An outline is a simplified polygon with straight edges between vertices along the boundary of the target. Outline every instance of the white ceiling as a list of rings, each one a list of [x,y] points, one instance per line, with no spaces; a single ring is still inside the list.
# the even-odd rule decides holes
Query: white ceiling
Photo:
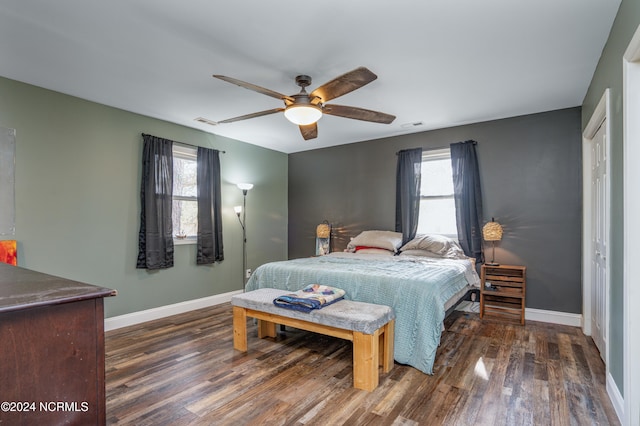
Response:
[[[581,105],[621,0],[394,0],[329,0],[310,2],[287,0],[214,1],[210,0],[2,0],[0,7],[0,75],[78,97],[287,153]],[[318,139],[304,141],[298,129],[280,113],[239,122],[211,126],[193,121],[200,116],[214,121],[283,106],[279,100],[212,78],[212,74],[226,75],[291,96],[299,91],[293,77],[304,73],[314,78],[310,90],[358,66],[365,66],[378,75],[378,80],[330,102],[386,112],[398,116],[390,126],[325,115],[318,123]]]

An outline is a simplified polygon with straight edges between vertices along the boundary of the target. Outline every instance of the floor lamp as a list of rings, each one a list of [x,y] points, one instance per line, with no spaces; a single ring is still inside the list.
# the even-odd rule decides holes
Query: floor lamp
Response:
[[[246,234],[246,197],[249,190],[253,188],[253,184],[247,183],[239,183],[237,185],[240,190],[242,190],[243,196],[243,206],[235,206],[234,210],[237,216],[241,226],[243,235],[243,253],[242,270],[242,274],[243,292],[246,284],[247,272],[247,260],[246,241],[247,243]]]

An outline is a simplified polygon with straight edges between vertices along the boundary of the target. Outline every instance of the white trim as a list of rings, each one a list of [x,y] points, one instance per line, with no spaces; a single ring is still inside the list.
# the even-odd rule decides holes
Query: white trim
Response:
[[[217,305],[231,301],[231,296],[242,293],[242,289],[230,292],[186,301],[164,306],[108,318],[105,319],[105,331],[109,331],[158,319],[194,310]]]
[[[640,25],[636,30],[636,31],[625,52],[623,56],[626,63],[627,62],[635,62],[640,61]]]
[[[637,241],[640,236],[640,226],[637,219],[640,214],[640,198],[637,191],[637,185],[640,178],[637,162],[640,157],[640,121],[637,117],[640,113],[640,50],[640,25],[634,35],[623,57],[623,194],[624,211],[623,216],[623,288],[624,310],[623,319],[623,356],[624,410],[619,415],[625,425],[640,425],[640,367],[637,360],[640,355],[640,338],[637,331],[640,326],[640,311],[634,304],[640,296],[640,290],[636,284],[640,268],[638,261],[640,254],[640,246]],[[611,388],[607,387],[610,398],[614,401],[614,390],[619,392],[614,382]],[[634,277],[634,284],[631,277]]]
[[[610,331],[609,326],[610,311],[609,302],[611,268],[609,264],[611,246],[610,242],[611,216],[611,204],[610,200],[611,192],[611,164],[611,146],[610,142],[611,128],[610,90],[608,87],[604,92],[589,121],[583,133],[583,142],[582,146],[583,156],[583,214],[582,233],[583,237],[582,272],[583,281],[582,285],[583,309],[582,327],[585,335],[592,335],[591,324],[592,315],[591,308],[591,284],[593,280],[591,267],[593,256],[591,244],[592,239],[592,217],[591,206],[592,202],[591,191],[592,172],[591,167],[591,145],[594,135],[606,119],[605,135],[606,147],[606,159],[607,191],[605,203],[607,221],[606,226],[606,233],[607,237],[606,248],[607,269],[605,279],[608,292],[604,325],[606,331],[605,348],[603,356],[608,374],[609,346]]]
[[[570,326],[579,327],[581,326],[582,319],[582,315],[578,314],[544,310],[532,308],[525,308],[525,319],[527,320],[551,323]]]
[[[603,94],[590,119],[588,123],[583,132],[583,138],[588,139],[592,139],[595,134],[603,121],[608,118],[610,110],[609,109],[609,104],[610,90],[608,87]]]
[[[230,301],[232,296],[238,294],[242,293],[242,289],[230,292],[159,307],[108,318],[105,319],[105,331],[109,331],[186,312],[225,303]],[[559,324],[579,327],[582,317],[580,314],[576,314],[530,308],[525,308],[525,318],[528,320]],[[458,310],[477,313],[479,310],[479,302],[470,303],[461,305]]]
[[[578,314],[544,310],[532,308],[525,308],[525,319],[527,320],[579,327],[581,327],[582,315]],[[474,302],[464,301],[455,309],[463,312],[478,313],[479,311],[479,302]]]
[[[583,136],[582,147],[582,192],[583,196],[582,207],[582,288],[582,312],[583,318],[582,329],[585,335],[591,335],[591,284],[592,279],[591,266],[591,243],[592,239],[591,234],[591,208],[586,208],[592,204],[591,183],[591,154],[590,143]]]
[[[612,376],[608,372],[606,375],[606,390],[615,411],[617,415],[619,420],[624,419],[624,411],[623,413],[624,405],[624,400],[614,381]]]

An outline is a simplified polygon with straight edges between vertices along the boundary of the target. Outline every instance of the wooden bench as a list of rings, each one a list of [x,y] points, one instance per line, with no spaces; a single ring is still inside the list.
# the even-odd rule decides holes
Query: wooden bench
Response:
[[[279,324],[353,341],[353,382],[355,388],[372,392],[379,384],[378,366],[382,366],[383,373],[387,373],[393,368],[394,336],[394,312],[390,307],[355,301],[343,300],[308,313],[279,307],[272,304],[276,297],[292,292],[268,288],[264,288],[233,296],[231,301],[233,310],[234,349],[247,352],[247,317],[256,318],[258,322],[258,337],[276,337],[276,325]]]

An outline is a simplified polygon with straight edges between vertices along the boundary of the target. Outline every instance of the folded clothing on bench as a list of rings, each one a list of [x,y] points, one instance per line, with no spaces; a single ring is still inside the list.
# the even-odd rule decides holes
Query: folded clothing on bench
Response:
[[[325,306],[329,305],[343,299],[345,294],[344,290],[338,288],[317,284],[312,284],[294,293],[286,294],[279,296],[272,301],[276,306],[305,312],[309,312],[315,309],[320,309]]]

